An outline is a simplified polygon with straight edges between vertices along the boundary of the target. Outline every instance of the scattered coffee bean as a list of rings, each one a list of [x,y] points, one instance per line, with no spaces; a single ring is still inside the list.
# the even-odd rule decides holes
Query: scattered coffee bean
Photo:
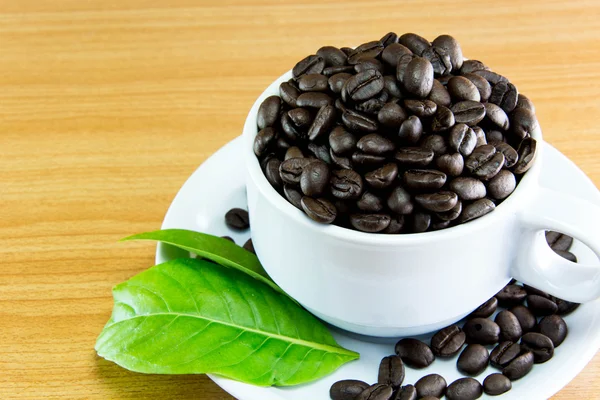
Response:
[[[530,351],[533,353],[534,361],[535,364],[543,363],[549,360],[553,357],[554,351],[554,344],[550,338],[542,334],[533,332],[529,332],[522,337],[521,342],[521,346],[523,350]]]
[[[456,325],[452,325],[437,332],[431,339],[431,348],[434,354],[435,355],[441,357],[450,357],[458,353],[461,349],[466,339],[465,333]]]
[[[342,114],[342,121],[347,128],[354,132],[364,133],[368,133],[377,131],[378,127],[378,123],[370,117],[359,112],[348,109],[347,111]]]
[[[499,373],[495,373],[486,377],[483,383],[483,389],[485,393],[489,395],[496,396],[503,394],[507,392],[512,389],[512,384],[510,380],[505,376]]]
[[[448,387],[445,394],[447,399],[452,400],[474,400],[479,398],[483,393],[483,388],[481,384],[476,379],[470,378],[461,378],[451,383]]]
[[[491,316],[497,310],[498,301],[496,297],[492,297],[480,306],[470,314],[469,314],[468,318],[486,318]]]
[[[337,111],[333,105],[327,105],[320,108],[308,132],[308,136],[309,140],[313,141],[322,135],[328,134],[335,121]]]
[[[486,347],[480,344],[469,344],[461,353],[457,361],[457,369],[467,375],[477,375],[485,370],[489,362],[489,353]]]
[[[502,168],[505,162],[505,157],[501,152],[497,152],[495,146],[488,144],[476,148],[472,153],[465,161],[465,167],[475,176],[486,181],[492,179]]]
[[[536,327],[537,321],[533,313],[526,307],[522,305],[513,306],[509,311],[514,314],[517,318],[520,324],[523,334],[532,331]]]
[[[533,367],[534,361],[533,353],[531,351],[527,351],[520,355],[511,361],[507,366],[503,368],[502,373],[504,375],[512,381],[520,379],[529,373]]]
[[[472,153],[476,146],[477,142],[477,137],[474,131],[470,127],[465,124],[457,124],[451,129],[449,139],[449,143],[451,148],[455,151],[459,153],[464,156],[468,156]]]
[[[374,384],[362,392],[357,396],[356,396],[355,400],[390,400],[393,394],[393,389],[391,386],[383,384]]]
[[[401,386],[405,376],[405,368],[401,358],[395,354],[391,356],[385,357],[381,360],[379,368],[378,379],[378,383],[392,386],[395,390]]]
[[[402,339],[396,344],[395,349],[396,354],[401,357],[403,362],[410,367],[415,368],[424,368],[430,365],[434,361],[435,357],[429,346],[419,340],[410,338]]]
[[[395,395],[392,400],[417,400],[418,396],[416,389],[413,385],[405,385],[397,390]]]
[[[515,109],[517,102],[518,92],[516,88],[512,83],[506,82],[497,82],[492,89],[491,95],[488,102],[495,104],[499,106],[507,113],[509,113]]]
[[[566,324],[564,320],[558,315],[551,315],[545,317],[541,319],[538,325],[539,333],[543,334],[551,339],[555,347],[560,346],[565,339],[568,333],[568,329]]]
[[[361,393],[369,387],[368,383],[358,380],[341,380],[333,384],[330,389],[330,398],[333,400],[353,400]]]
[[[558,298],[554,298],[555,302],[556,302],[558,307],[557,314],[560,315],[566,315],[572,312],[580,306],[580,304],[578,303],[566,301]]]
[[[498,292],[495,296],[498,300],[500,305],[507,306],[513,306],[519,304],[523,302],[527,296],[527,292],[521,285],[510,284],[505,286],[502,290]]]
[[[386,103],[379,111],[377,116],[379,123],[385,127],[395,128],[399,128],[408,117],[408,116],[404,109],[399,105],[395,102],[391,101],[393,102]],[[421,136],[419,132],[417,139]],[[422,125],[420,129],[422,132]],[[420,125],[420,120],[416,119],[419,121]],[[404,129],[408,129],[408,127]]]
[[[536,316],[546,316],[554,314],[558,311],[558,307],[556,303],[549,298],[537,295],[528,295],[526,299],[527,303],[527,308]]]
[[[243,248],[246,250],[254,254],[256,254],[253,244],[252,239],[249,239],[244,243]]]
[[[500,327],[493,321],[483,318],[474,318],[468,320],[462,328],[466,335],[467,343],[476,343],[485,345],[498,343],[500,335]]]
[[[239,208],[233,208],[225,214],[225,222],[228,227],[237,230],[243,230],[248,229],[250,225],[249,222],[249,216],[247,211]]]
[[[418,396],[421,398],[429,396],[440,398],[445,394],[447,386],[446,380],[441,376],[437,374],[429,374],[419,379],[414,385],[417,391]]]
[[[490,354],[490,362],[494,367],[499,368],[503,368],[522,353],[522,350],[519,344],[511,341],[505,341],[500,343],[494,348]]]
[[[500,341],[510,341],[517,342],[522,335],[522,329],[519,321],[516,316],[509,311],[505,310],[498,313],[495,318],[495,322],[497,323],[500,328]]]
[[[404,55],[412,55],[412,52],[408,48],[403,45],[399,43],[393,43],[386,46],[381,55],[381,59],[390,67],[395,69],[397,65],[400,58]]]

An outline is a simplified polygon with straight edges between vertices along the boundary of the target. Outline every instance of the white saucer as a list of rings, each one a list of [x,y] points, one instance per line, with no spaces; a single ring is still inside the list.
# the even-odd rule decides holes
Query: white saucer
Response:
[[[247,208],[244,181],[245,173],[240,148],[242,141],[238,138],[224,146],[197,169],[182,187],[172,203],[163,222],[162,228],[182,228],[214,234],[231,236],[240,246],[249,238],[249,232],[239,233],[229,230],[224,223],[224,214],[233,207]],[[553,359],[544,364],[536,365],[530,374],[521,380],[513,383],[513,390],[500,397],[481,396],[484,398],[517,399],[547,399],[557,392],[576,376],[594,356],[600,347],[600,300],[583,305],[565,319],[569,328],[569,334],[566,340],[556,351]],[[394,340],[383,343],[378,343],[332,328],[333,335],[341,345],[360,353],[361,359],[343,366],[333,374],[313,383],[289,388],[262,388],[215,376],[210,376],[219,386],[240,400],[329,400],[329,388],[335,382],[342,379],[358,379],[371,383],[376,382],[379,362],[383,357],[394,353]],[[546,145],[542,179],[542,186],[568,192],[596,203],[600,203],[600,194],[592,182],[569,160],[550,145]],[[449,384],[463,375],[456,370],[456,357],[449,360],[438,359],[429,367],[423,370],[406,369],[405,384],[413,384],[421,377],[430,373],[437,373],[443,376]],[[180,250],[158,244],[155,262],[160,263],[177,256],[188,255]],[[579,243],[575,243],[572,250],[581,261],[600,263],[593,253]],[[499,371],[489,366],[483,373],[476,377],[481,383],[488,374]],[[423,335],[424,341],[429,342],[429,337]],[[563,180],[557,181],[557,176],[564,176]]]

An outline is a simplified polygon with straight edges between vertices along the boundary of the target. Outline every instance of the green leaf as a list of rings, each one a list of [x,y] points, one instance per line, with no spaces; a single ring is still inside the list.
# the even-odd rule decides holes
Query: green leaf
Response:
[[[265,283],[281,293],[285,293],[282,289],[273,282],[267,273],[263,268],[255,254],[250,252],[230,241],[219,237],[203,233],[188,230],[178,229],[166,229],[138,234],[121,239],[121,241],[138,240],[153,240],[158,241],[178,247],[225,266],[238,269]]]
[[[270,287],[235,269],[223,268],[206,260],[188,259],[177,259],[153,267],[118,285],[113,289],[114,307],[111,319],[97,339],[96,348],[99,355],[130,370],[144,373],[183,374],[212,373],[260,386],[277,385],[286,386],[312,381],[330,373],[346,362],[358,358],[358,354],[340,347],[323,324],[288,297],[274,290]]]

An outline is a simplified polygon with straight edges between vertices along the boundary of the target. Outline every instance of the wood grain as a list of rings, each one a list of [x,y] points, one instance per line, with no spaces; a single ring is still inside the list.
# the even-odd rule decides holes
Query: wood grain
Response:
[[[125,245],[115,242],[125,235],[159,228],[166,209],[182,183],[204,159],[240,133],[248,109],[265,86],[300,59],[325,44],[356,45],[393,30],[401,33],[415,31],[431,39],[443,32],[457,36],[467,57],[480,59],[507,76],[535,102],[545,138],[578,164],[598,186],[600,182],[600,129],[596,118],[600,105],[600,3],[594,0],[575,1],[549,0],[486,2],[456,1],[331,1],[301,0],[294,3],[263,0],[236,1],[152,0],[103,1],[99,0],[0,0],[0,257],[0,398],[139,399],[232,398],[203,376],[148,376],[131,373],[98,358],[93,351],[94,340],[111,312],[111,287],[153,264],[154,245],[147,243]],[[600,399],[600,355],[596,357],[555,399]]]

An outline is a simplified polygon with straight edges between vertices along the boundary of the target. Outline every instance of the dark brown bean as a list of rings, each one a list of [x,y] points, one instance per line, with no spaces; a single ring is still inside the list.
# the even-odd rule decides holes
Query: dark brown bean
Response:
[[[537,316],[546,316],[554,314],[558,311],[558,307],[556,303],[549,298],[537,295],[528,295],[526,300],[527,302],[527,306],[532,313]]]
[[[405,120],[401,124],[398,135],[399,139],[408,143],[412,144],[416,144],[420,139],[423,132],[423,127],[421,121],[418,117],[414,116],[410,116]]]
[[[452,69],[452,65],[449,54],[445,49],[431,46],[422,53],[422,57],[428,59],[432,65],[435,74],[440,75],[449,75]]]
[[[252,239],[248,239],[244,244],[242,247],[247,251],[252,253],[255,254],[256,254],[253,244],[253,243]]]
[[[395,147],[394,143],[390,140],[378,134],[373,133],[363,136],[357,143],[357,148],[361,151],[368,154],[380,155],[394,151]]]
[[[404,109],[399,105],[395,102],[388,102],[380,109],[377,116],[379,121],[383,126],[393,128],[399,128],[402,124],[408,117]]]
[[[461,349],[466,339],[465,333],[456,325],[452,325],[438,331],[431,339],[431,348],[434,354],[439,357],[450,357],[458,353]]]
[[[391,75],[384,75],[384,90],[388,92],[390,96],[390,97],[395,98],[401,99],[403,96],[398,82],[395,76]]]
[[[276,137],[276,133],[274,129],[270,127],[266,127],[258,132],[256,136],[255,136],[253,148],[255,155],[259,158],[266,154],[268,150],[275,141]]]
[[[352,169],[353,166],[351,161],[350,158],[339,156],[331,149],[330,150],[330,157],[333,165],[341,169]]]
[[[435,374],[430,374],[421,378],[415,383],[415,387],[417,391],[418,396],[422,398],[429,396],[440,398],[445,394],[447,386],[445,379],[441,375]]]
[[[344,52],[337,48],[333,46],[324,46],[319,49],[316,53],[316,55],[322,58],[325,62],[325,66],[329,67],[334,66],[344,66],[347,61],[347,56]]]
[[[463,75],[470,73],[473,73],[474,71],[483,70],[489,70],[489,68],[484,64],[480,61],[471,59],[472,60],[464,60],[463,65],[460,70],[460,74]]]
[[[308,107],[320,109],[322,107],[329,105],[333,105],[333,101],[331,97],[325,93],[317,92],[306,92],[302,93],[297,97],[296,102],[297,107]]]
[[[327,164],[331,164],[332,162],[330,155],[330,151],[329,151],[327,146],[324,144],[319,145],[319,144],[311,142],[307,145],[308,149],[313,156],[318,159],[326,163]]]
[[[461,200],[475,200],[483,198],[486,196],[486,188],[484,184],[479,180],[474,178],[468,177],[458,177],[449,182],[449,189],[456,193]]]
[[[492,89],[491,95],[488,102],[495,104],[499,106],[507,113],[509,113],[515,109],[517,103],[518,91],[512,83],[508,82],[497,82]]]
[[[329,182],[330,174],[327,164],[321,161],[315,161],[303,168],[300,178],[300,186],[304,195],[312,197],[321,196],[325,191]]]
[[[474,71],[470,71],[475,74],[480,76],[487,80],[490,84],[495,85],[500,82],[508,82],[507,78],[501,75],[489,70],[478,70]]]
[[[419,340],[410,338],[402,339],[396,344],[395,349],[396,354],[401,357],[404,363],[410,367],[419,369],[429,366],[435,359],[435,357],[429,346]]]
[[[308,136],[309,140],[313,141],[322,135],[328,134],[331,128],[335,122],[337,112],[334,106],[328,105],[320,108],[313,122],[308,131]]]
[[[406,190],[400,186],[393,189],[389,196],[387,200],[387,204],[390,210],[397,214],[404,215],[411,214],[413,210],[414,206],[412,202],[410,194]]]
[[[489,317],[497,310],[498,300],[494,297],[492,297],[472,312],[467,318],[479,318],[477,317],[485,318]]]
[[[403,180],[407,188],[414,190],[438,190],[446,183],[446,175],[442,172],[435,170],[427,169],[411,169],[403,173]]]
[[[448,91],[444,85],[440,83],[439,79],[434,79],[431,92],[430,93],[428,99],[439,105],[447,107],[451,106],[451,97]]]
[[[404,107],[414,114],[419,117],[429,117],[434,115],[437,109],[437,105],[435,102],[428,100],[414,100],[408,99],[404,101]]]
[[[435,114],[431,122],[431,130],[434,132],[440,132],[448,129],[452,127],[456,122],[455,116],[453,112],[448,108],[444,106],[438,106]]]
[[[492,145],[488,144],[476,148],[469,157],[465,160],[465,166],[471,174],[483,180],[489,180],[495,176],[502,168],[505,162],[505,158],[503,154],[496,151],[496,148]]]
[[[517,107],[510,115],[510,123],[511,131],[516,138],[523,139],[529,136],[538,129],[539,125],[536,117],[533,112],[526,108]]]
[[[476,74],[471,73],[467,73],[462,75],[464,77],[473,83],[478,90],[480,95],[480,101],[485,102],[489,99],[492,90],[491,86],[487,80],[480,76]]]
[[[377,196],[371,192],[365,191],[356,203],[359,210],[369,213],[378,213],[383,209],[384,205],[382,200]]]
[[[440,156],[436,159],[436,165],[439,170],[445,173],[450,176],[458,176],[462,174],[464,166],[464,160],[463,156],[459,153],[452,154],[444,154]]]
[[[273,188],[278,191],[282,190],[283,184],[279,173],[279,169],[281,162],[279,159],[273,157],[268,160],[264,172],[265,176]]]
[[[300,179],[303,169],[309,165],[313,160],[306,158],[291,158],[281,163],[280,168],[280,174],[282,179],[284,183],[296,185],[300,184]]]
[[[432,64],[427,59],[420,57],[414,57],[407,66],[403,76],[402,82],[405,89],[410,93],[420,98],[426,98],[431,91],[433,85],[434,71]]]
[[[523,350],[532,352],[534,359],[534,363],[538,364],[543,363],[547,361],[553,357],[554,351],[554,345],[551,339],[544,335],[539,333],[529,332],[522,337],[521,342],[521,346]]]
[[[462,50],[460,45],[456,39],[449,35],[441,35],[433,40],[432,45],[433,47],[440,48],[445,50],[449,56],[451,64],[452,71],[458,72],[462,68],[463,62],[463,55]]]
[[[531,351],[527,351],[514,359],[502,370],[503,375],[504,375],[512,381],[517,380],[523,377],[529,373],[533,367],[534,361],[533,353]]]
[[[500,334],[500,327],[494,322],[484,318],[474,318],[468,320],[463,327],[463,331],[465,332],[468,343],[476,343],[484,345],[493,344],[498,342]]]
[[[355,150],[357,141],[354,135],[346,130],[341,126],[336,126],[331,132],[329,136],[329,144],[331,148],[336,154],[341,155],[347,154],[352,152]]]
[[[485,106],[481,103],[467,100],[468,101],[462,101],[455,104],[450,108],[454,116],[456,123],[464,123],[470,126],[476,125],[484,119],[486,112]]]
[[[331,202],[324,198],[315,199],[310,197],[304,196],[301,200],[301,204],[302,208],[307,215],[316,222],[328,224],[332,223],[335,219],[337,215],[337,211],[335,207]]]
[[[402,147],[398,149],[395,155],[395,159],[403,166],[420,167],[424,167],[430,164],[434,157],[434,152],[431,150],[419,147]]]
[[[353,76],[352,74],[346,72],[342,72],[332,75],[328,80],[328,84],[329,88],[332,92],[337,94],[341,93],[342,89],[344,86],[347,80]]]
[[[526,307],[522,305],[513,306],[509,311],[513,313],[517,318],[519,322],[522,329],[523,333],[531,332],[536,327],[537,321],[535,317],[531,311]]]
[[[570,236],[554,231],[546,231],[545,235],[548,245],[554,250],[564,251],[568,251],[571,247],[574,239]]]
[[[378,383],[382,384],[386,384],[392,386],[395,390],[401,386],[405,376],[405,368],[401,358],[396,355],[391,355],[383,358],[380,363],[379,368],[378,379]]]
[[[464,223],[483,216],[487,214],[495,209],[495,205],[490,199],[484,198],[485,199],[480,199],[468,205],[463,207],[463,211],[458,219],[459,223]]]
[[[297,107],[297,99],[300,95],[300,91],[295,87],[288,82],[283,82],[280,86],[279,90],[280,98],[291,107]]]
[[[518,160],[513,169],[514,174],[522,174],[528,171],[533,165],[535,161],[537,153],[537,141],[530,137],[523,139],[517,151],[518,155]]]
[[[480,93],[477,87],[468,79],[464,77],[460,76],[456,76],[451,78],[448,82],[447,88],[453,100],[457,102],[469,100],[479,102],[481,99]]]
[[[510,341],[517,342],[523,333],[519,321],[515,315],[509,311],[504,310],[496,315],[495,320],[496,324],[500,327],[500,341]]]
[[[313,91],[318,92],[322,92],[328,90],[328,80],[326,76],[319,73],[319,74],[312,73],[310,74],[305,74],[299,77],[297,80],[298,87],[300,91],[305,92],[311,92]]]
[[[310,55],[305,58],[297,63],[292,69],[293,77],[296,78],[304,74],[316,73],[320,74],[323,70],[325,66],[325,62],[323,58],[319,56],[315,55]]]
[[[424,38],[416,34],[412,33],[406,33],[399,37],[399,43],[405,46],[409,49],[415,54],[420,56],[423,52],[432,45]]]
[[[379,41],[373,41],[362,44],[353,50],[348,56],[348,62],[350,65],[354,65],[361,61],[362,59],[367,58],[374,58],[378,56],[382,52],[384,48],[383,44]]]
[[[480,398],[483,393],[483,389],[481,384],[476,379],[472,378],[460,378],[450,384],[447,388],[445,395],[448,400],[474,400]]]
[[[292,186],[287,184],[285,185],[284,186],[284,194],[286,198],[292,205],[301,210],[302,210],[301,200],[303,196],[303,194]]]
[[[378,123],[374,120],[367,116],[361,113],[349,109],[342,114],[342,121],[346,127],[352,131],[365,133],[374,132],[378,131]]]
[[[281,98],[278,96],[269,96],[262,102],[259,108],[257,115],[257,125],[259,129],[264,129],[264,128],[273,126],[276,122],[278,118],[281,105]]]
[[[512,386],[511,382],[508,378],[503,375],[499,373],[495,373],[490,375],[486,377],[483,383],[483,388],[485,393],[492,396],[497,396],[505,393],[511,390]]]
[[[331,173],[330,182],[330,187],[332,195],[335,197],[342,200],[346,200],[357,199],[361,194],[363,190],[363,183],[361,175],[352,170],[344,169],[342,170],[335,170]]]
[[[357,151],[352,154],[351,159],[353,164],[359,166],[374,168],[383,165],[386,161],[386,157],[382,155],[377,155],[369,154],[359,151]]]
[[[397,390],[396,394],[393,398],[393,400],[417,400],[418,397],[416,389],[413,385],[405,385]]]
[[[354,71],[358,73],[365,71],[369,69],[377,70],[379,73],[383,74],[384,70],[384,66],[378,59],[374,58],[362,58],[358,63],[354,65]]]
[[[330,389],[330,398],[333,400],[354,400],[362,392],[370,386],[365,382],[357,380],[341,380],[333,384]]]
[[[342,100],[347,101],[344,97],[345,94],[354,101],[363,101],[373,97],[383,90],[384,86],[383,77],[378,70],[369,69],[358,73],[347,80],[342,90]]]
[[[450,132],[449,141],[450,148],[466,157],[470,155],[476,147],[477,141],[477,137],[474,131],[466,124],[461,123],[454,125]]]
[[[458,197],[455,192],[447,191],[442,191],[435,193],[417,194],[415,197],[415,202],[428,211],[437,212],[443,213],[451,210],[457,205],[458,201]]]
[[[397,165],[393,163],[389,163],[380,168],[367,173],[363,176],[369,185],[376,189],[383,189],[389,187],[396,179],[398,175],[398,169]]]
[[[228,227],[235,230],[244,230],[249,228],[250,224],[249,218],[248,211],[244,210],[240,208],[231,208],[225,215],[225,222]]]
[[[539,332],[549,337],[552,341],[555,347],[560,346],[565,339],[568,333],[568,329],[566,324],[564,320],[558,315],[551,315],[545,317],[541,319],[538,326]]]
[[[399,59],[404,55],[412,55],[412,52],[408,48],[401,44],[397,43],[393,43],[385,47],[385,48],[381,54],[381,59],[389,66],[396,69]]]
[[[518,94],[517,103],[517,107],[525,108],[529,110],[533,113],[535,114],[535,106],[533,102],[526,96],[520,93]]]
[[[415,57],[413,54],[404,54],[399,57],[398,62],[396,68],[396,78],[398,82],[403,83],[407,68],[410,63]]]
[[[457,361],[457,366],[458,370],[467,375],[477,375],[485,370],[489,362],[489,352],[485,346],[478,344],[469,344],[461,353]]]
[[[521,286],[513,284],[507,284],[503,289],[498,292],[495,296],[498,300],[500,305],[505,306],[514,306],[522,303],[525,299],[527,295],[527,291]]]

